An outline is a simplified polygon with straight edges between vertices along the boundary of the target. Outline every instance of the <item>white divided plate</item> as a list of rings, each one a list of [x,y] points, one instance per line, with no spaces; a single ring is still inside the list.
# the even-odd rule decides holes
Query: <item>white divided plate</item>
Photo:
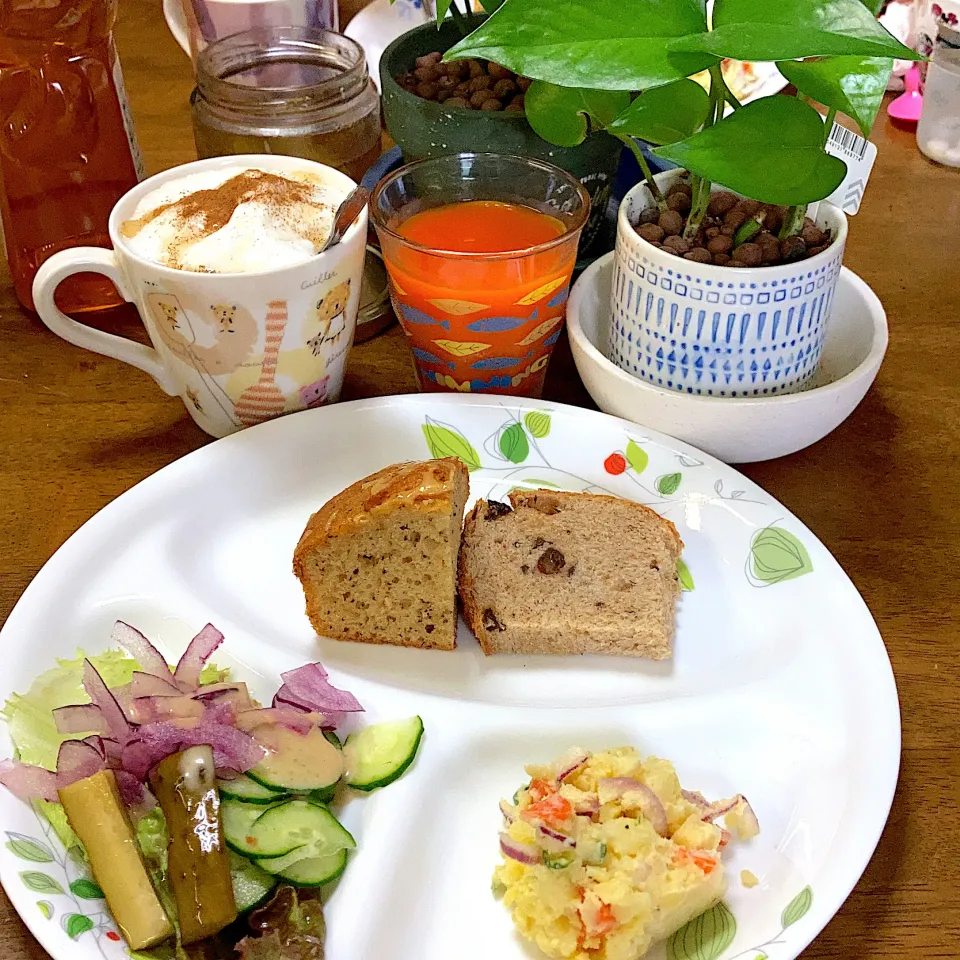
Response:
[[[757,811],[763,831],[753,842],[732,845],[726,906],[673,943],[670,960],[789,960],[796,957],[838,909],[864,870],[885,824],[897,777],[901,733],[896,689],[883,642],[861,597],[831,555],[793,515],[736,471],[682,443],[603,414],[529,400],[423,395],[342,404],[277,420],[209,445],[162,470],[107,506],[63,546],[32,582],[0,633],[0,698],[25,688],[54,658],[103,649],[117,617],[139,626],[174,661],[191,633],[211,620],[228,638],[217,657],[266,697],[278,686],[278,672],[318,658],[367,707],[367,721],[420,713],[427,732],[417,762],[397,784],[349,804],[342,816],[360,846],[328,903],[328,960],[520,960],[534,956],[514,934],[507,910],[490,895],[500,817],[497,803],[524,780],[523,764],[550,761],[575,744],[591,749],[627,744],[674,761],[684,785],[716,798],[744,791]],[[683,593],[674,661],[660,664],[622,658],[485,657],[462,625],[456,653],[317,641],[303,613],[303,596],[290,568],[293,549],[310,513],[346,485],[388,464],[433,455],[459,454],[471,467],[472,496],[503,497],[513,486],[548,486],[611,493],[645,502],[678,524],[693,590]],[[0,880],[31,931],[57,960],[124,957],[103,904],[69,892],[78,873],[28,807],[0,789]],[[746,890],[737,879],[744,868],[760,877],[759,887]]]

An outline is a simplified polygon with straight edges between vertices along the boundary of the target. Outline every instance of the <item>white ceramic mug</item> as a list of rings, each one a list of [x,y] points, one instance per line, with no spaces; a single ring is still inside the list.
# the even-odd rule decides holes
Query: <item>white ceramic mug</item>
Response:
[[[347,356],[353,341],[359,302],[367,232],[367,210],[351,226],[340,243],[302,263],[256,273],[212,274],[173,269],[144,259],[132,251],[120,231],[143,196],[165,183],[205,169],[242,165],[274,172],[305,171],[318,175],[334,187],[337,203],[356,185],[348,176],[330,167],[299,158],[257,155],[205,159],[173,168],[138,184],[117,202],[108,221],[113,250],[86,246],[61,251],[44,262],[36,276],[32,290],[37,311],[49,329],[73,344],[131,364],[148,373],[167,394],[180,396],[194,421],[216,438],[276,416],[338,400]],[[113,280],[123,298],[137,306],[153,347],[94,329],[68,317],[58,309],[53,298],[58,284],[73,273],[98,272]]]
[[[794,263],[752,268],[731,268],[690,261],[651,245],[634,230],[642,212],[654,202],[645,183],[640,183],[625,196],[619,209],[608,358],[628,373],[665,388],[703,396],[738,397],[784,394],[802,389],[816,374],[841,266],[847,233],[847,217],[830,203],[820,202],[816,218],[819,227],[829,229],[834,239],[827,249],[808,259]],[[678,169],[657,175],[656,181],[663,191],[682,174]]]

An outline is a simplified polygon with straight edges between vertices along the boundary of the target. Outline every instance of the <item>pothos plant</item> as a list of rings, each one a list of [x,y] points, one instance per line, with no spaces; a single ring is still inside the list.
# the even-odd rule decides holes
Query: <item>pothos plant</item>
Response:
[[[465,37],[470,33],[471,27],[469,18],[473,10],[470,0],[435,0],[436,16],[438,27],[449,14],[456,25],[461,37]],[[484,12],[490,14],[497,10],[506,0],[477,0]]]
[[[850,115],[865,136],[870,133],[895,59],[921,59],[888,32],[875,18],[881,0],[716,0],[709,17],[705,0],[482,0],[491,16],[450,50],[443,59],[482,58],[534,79],[524,102],[528,120],[541,137],[559,146],[576,146],[594,131],[603,130],[622,140],[635,154],[655,202],[664,211],[667,203],[635,138],[654,144],[653,155],[685,168],[691,176],[692,205],[683,237],[695,238],[705,216],[714,182],[761,203],[789,207],[780,237],[799,231],[808,205],[829,196],[844,180],[847,165],[824,149],[837,111]],[[726,83],[722,69],[724,59],[773,63],[798,92],[795,97],[774,94],[742,105]],[[438,20],[469,0],[437,0]],[[827,107],[827,122],[808,101],[817,101]],[[689,78],[706,72],[710,80],[705,86]],[[452,15],[465,25],[463,9]]]

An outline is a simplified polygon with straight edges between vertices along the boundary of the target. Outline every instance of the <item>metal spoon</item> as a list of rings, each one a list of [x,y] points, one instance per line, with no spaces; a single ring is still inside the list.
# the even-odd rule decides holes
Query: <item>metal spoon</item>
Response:
[[[337,209],[330,235],[319,252],[323,252],[340,242],[346,232],[360,214],[369,201],[370,195],[369,191],[362,186],[357,186],[346,198]]]

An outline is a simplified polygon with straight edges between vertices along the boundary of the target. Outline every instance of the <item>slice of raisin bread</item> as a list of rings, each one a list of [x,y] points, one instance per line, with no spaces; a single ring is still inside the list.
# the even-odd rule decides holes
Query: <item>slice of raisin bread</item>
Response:
[[[466,519],[459,561],[458,585],[466,620],[486,653],[561,654],[608,654],[664,659],[672,657],[676,605],[680,592],[676,563],[684,546],[673,524],[641,504],[609,496],[542,490],[511,492],[511,505],[480,499]]]
[[[464,507],[469,491],[468,469],[456,457],[430,461],[392,465],[354,484],[330,500],[310,518],[294,553],[293,567],[304,589],[307,614],[317,634],[339,640],[441,649],[454,649],[457,625],[456,596],[456,567]]]

